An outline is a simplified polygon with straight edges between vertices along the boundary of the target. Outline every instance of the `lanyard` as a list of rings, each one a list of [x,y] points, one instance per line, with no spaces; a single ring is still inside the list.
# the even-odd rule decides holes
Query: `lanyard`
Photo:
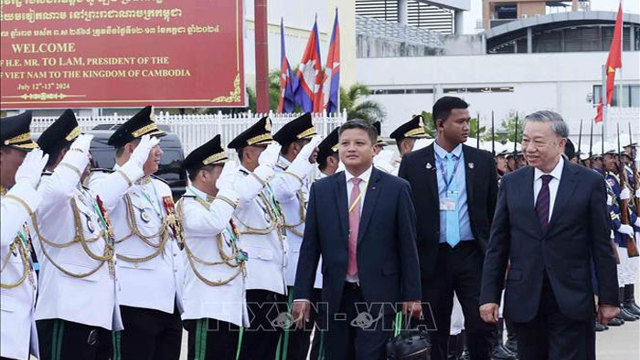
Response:
[[[444,166],[442,158],[436,153],[436,158],[438,162],[438,166],[441,172],[445,186],[445,193],[448,192],[450,186],[457,172],[458,166],[460,161],[460,157],[457,157],[454,166],[451,176],[447,179],[447,175],[445,166]]]
[[[163,217],[156,207],[153,202],[143,189],[142,188],[140,189],[142,194],[149,203],[153,209],[156,213],[159,218],[159,219],[163,219]],[[153,188],[157,199],[157,193],[155,189],[155,187],[152,182],[151,185]]]
[[[102,212],[99,207],[96,199],[90,194],[80,187],[79,189],[82,194],[86,197],[90,199],[91,202],[95,212],[97,214],[103,229],[107,230],[108,228],[106,221],[103,217]]]
[[[359,193],[359,194],[353,202],[354,203],[350,204],[348,212],[350,213],[350,212],[354,210],[355,207],[358,203],[363,195],[366,191],[367,187],[367,182],[363,180],[361,180],[365,185],[365,189]]]

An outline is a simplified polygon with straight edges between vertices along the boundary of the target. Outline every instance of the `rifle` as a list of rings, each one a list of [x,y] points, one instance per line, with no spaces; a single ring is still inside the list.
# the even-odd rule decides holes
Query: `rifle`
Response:
[[[518,133],[518,114],[516,114],[515,117],[515,123],[514,146],[513,150],[514,166],[514,171],[518,169],[519,168],[518,161],[517,151]]]
[[[620,137],[619,122],[617,125],[617,141],[618,159],[616,164],[619,176],[619,185],[621,190],[627,188],[628,181],[626,171],[622,162],[622,156],[620,144]],[[620,219],[622,224],[629,225],[629,208],[628,199],[620,199],[620,207],[621,215]],[[633,236],[626,235],[626,239],[627,251],[629,257],[636,257],[640,255],[636,246]]]
[[[589,156],[590,160],[593,155],[592,149],[593,145],[593,127],[594,121],[591,122],[590,133],[589,150]]]
[[[495,159],[496,152],[495,151],[495,140],[494,121],[494,111],[492,110],[491,124],[492,128],[492,154]],[[629,125],[630,127],[630,124]],[[637,182],[636,183],[637,185]]]
[[[583,120],[581,118],[580,125],[579,135],[577,151],[578,159],[578,163],[580,163],[581,146],[582,128],[582,124]]]
[[[636,166],[636,160],[634,155],[633,149],[629,155],[632,160],[631,165],[632,172],[634,181],[634,195],[637,190],[640,186],[639,182],[640,180],[640,175],[638,174],[638,170]],[[640,198],[635,196],[635,201],[636,215],[640,216]],[[632,132],[631,123],[629,123],[629,141],[630,145],[633,144],[632,137]]]
[[[479,149],[480,149],[480,116],[478,112],[477,114],[477,121],[476,138],[476,148]]]

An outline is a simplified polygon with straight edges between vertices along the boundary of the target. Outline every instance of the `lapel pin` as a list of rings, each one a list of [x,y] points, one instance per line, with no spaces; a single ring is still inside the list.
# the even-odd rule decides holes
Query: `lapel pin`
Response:
[[[474,163],[470,162],[469,164],[468,162],[468,167],[471,169],[475,168],[474,167]]]
[[[426,164],[426,169],[429,169],[429,171],[432,167],[433,166],[429,163]]]

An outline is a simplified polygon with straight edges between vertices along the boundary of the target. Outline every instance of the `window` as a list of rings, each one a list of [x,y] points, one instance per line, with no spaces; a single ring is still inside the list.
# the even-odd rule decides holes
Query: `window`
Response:
[[[640,107],[640,85],[622,85],[622,102],[621,107]],[[592,103],[595,107],[599,103],[601,94],[602,86],[600,85],[593,85],[593,96]],[[614,89],[613,97],[612,101],[611,106],[619,106],[620,96],[619,97],[620,86],[616,85]]]
[[[495,19],[501,20],[512,19],[517,19],[517,5],[514,3],[503,4],[495,5],[494,12]]]

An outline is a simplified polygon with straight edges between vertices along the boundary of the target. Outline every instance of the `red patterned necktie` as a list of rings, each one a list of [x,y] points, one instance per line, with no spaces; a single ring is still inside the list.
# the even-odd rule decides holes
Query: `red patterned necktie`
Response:
[[[348,266],[347,271],[348,275],[353,276],[357,275],[358,271],[357,264],[357,246],[358,234],[360,219],[360,210],[361,206],[360,201],[360,189],[359,184],[362,180],[358,178],[354,178],[350,181],[353,183],[349,204],[349,227],[348,250]]]

